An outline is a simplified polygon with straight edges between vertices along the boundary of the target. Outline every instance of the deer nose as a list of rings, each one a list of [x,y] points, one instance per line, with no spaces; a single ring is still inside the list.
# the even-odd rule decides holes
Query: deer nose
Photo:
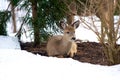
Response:
[[[72,36],[72,40],[75,40],[77,38],[73,37]]]

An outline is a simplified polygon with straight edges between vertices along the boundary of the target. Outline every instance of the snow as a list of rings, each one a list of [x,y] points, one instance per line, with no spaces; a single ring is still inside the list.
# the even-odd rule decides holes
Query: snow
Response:
[[[83,17],[79,16],[75,16],[75,20],[74,21],[80,20],[78,21],[80,21],[80,25],[79,26],[76,30],[75,32],[76,36],[76,39],[79,39],[83,41],[97,42],[99,42],[95,33],[91,30],[90,30],[87,25],[92,26],[91,27],[93,30],[94,28],[93,24],[94,26],[95,23],[95,25],[99,31],[100,29],[101,24],[99,18],[94,15],[92,16]],[[82,20],[86,20],[84,21],[88,24],[86,25],[82,22]],[[93,23],[91,18],[95,19],[94,22],[94,24]]]
[[[64,58],[48,57],[37,55],[35,55],[29,52],[22,50],[18,49],[14,49],[15,47],[17,48],[19,47],[15,45],[19,45],[19,44],[16,38],[12,37],[9,38],[4,36],[0,36],[0,43],[5,43],[4,41],[6,40],[7,44],[4,44],[4,46],[3,48],[0,48],[0,80],[82,80],[80,79],[87,80],[119,80],[120,78],[120,65],[110,66],[94,65],[89,63],[85,63],[79,62],[70,58]],[[8,45],[9,44],[10,47],[11,45],[11,49],[9,49],[5,48],[5,46],[7,47]],[[11,43],[12,39],[14,43],[13,44]],[[12,48],[13,46],[13,50]],[[4,47],[5,49],[3,49]]]
[[[79,39],[83,41],[87,41],[94,42],[99,42],[96,35],[95,34],[95,33],[90,30],[87,29],[81,26],[79,26],[78,30],[77,28],[75,33],[76,35],[76,39]],[[91,35],[92,35],[92,36],[91,37]]]
[[[0,6],[0,10],[6,10],[7,8],[8,3],[7,0],[0,0],[1,5]],[[5,7],[5,5],[6,5],[6,6]]]
[[[120,65],[112,66],[111,67],[107,66],[94,65],[87,63],[82,63],[74,60],[70,58],[63,58],[47,57],[38,55],[34,55],[29,52],[21,50],[14,50],[12,49],[8,51],[3,49],[1,50],[0,51],[0,80],[81,80],[79,79],[88,80],[119,80],[120,78]]]
[[[0,36],[0,49],[20,49],[20,46],[17,38],[16,37],[4,36]]]

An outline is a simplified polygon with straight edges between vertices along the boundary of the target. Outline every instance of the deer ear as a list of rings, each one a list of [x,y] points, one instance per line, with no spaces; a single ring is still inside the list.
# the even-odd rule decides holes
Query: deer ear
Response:
[[[67,25],[64,21],[60,21],[60,27],[63,29],[65,29]]]
[[[77,21],[72,24],[72,25],[75,29],[79,27],[80,21],[78,19]]]

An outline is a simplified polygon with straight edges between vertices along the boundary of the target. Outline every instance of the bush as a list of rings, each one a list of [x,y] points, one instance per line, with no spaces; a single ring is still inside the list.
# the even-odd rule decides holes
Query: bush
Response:
[[[7,35],[6,26],[7,26],[7,22],[10,18],[10,14],[11,15],[9,11],[0,11],[0,35]]]

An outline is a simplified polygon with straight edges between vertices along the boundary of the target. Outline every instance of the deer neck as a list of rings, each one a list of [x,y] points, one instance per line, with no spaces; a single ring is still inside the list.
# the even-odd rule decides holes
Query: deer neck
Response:
[[[70,42],[71,42],[67,37],[63,36],[61,40],[61,42],[65,45],[66,45]]]

